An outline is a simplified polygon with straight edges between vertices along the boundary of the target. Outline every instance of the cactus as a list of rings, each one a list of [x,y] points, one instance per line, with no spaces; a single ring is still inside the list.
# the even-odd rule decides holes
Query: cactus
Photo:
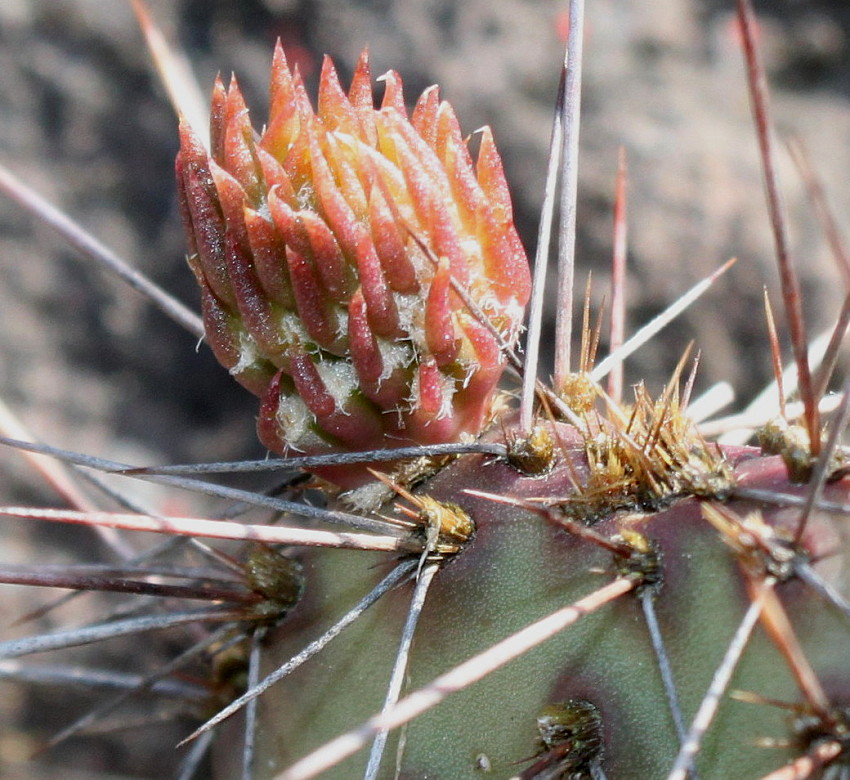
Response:
[[[106,512],[71,494],[78,511],[4,507],[3,516],[252,541],[228,554],[229,575],[195,568],[179,586],[150,579],[177,568],[143,569],[127,562],[116,574],[8,570],[3,581],[122,590],[174,599],[206,599],[210,608],[108,621],[89,633],[139,630],[138,620],[195,627],[192,651],[216,659],[205,684],[191,689],[217,727],[193,734],[196,747],[216,732],[212,770],[217,777],[442,778],[843,778],[850,770],[850,663],[844,522],[849,501],[840,439],[850,406],[847,386],[829,426],[819,410],[830,373],[809,368],[793,272],[784,261],[781,218],[768,165],[766,179],[804,411],[799,418],[767,421],[755,446],[709,441],[691,416],[693,378],[683,379],[687,354],[657,398],[639,384],[628,401],[606,394],[594,356],[599,335],[585,322],[578,370],[560,353],[553,386],[534,385],[535,372],[513,354],[529,281],[498,156],[485,129],[474,166],[451,109],[428,89],[407,121],[398,76],[388,75],[381,109],[373,108],[367,61],[361,57],[347,96],[326,59],[315,113],[279,47],[273,63],[271,112],[262,134],[253,131],[239,88],[215,82],[209,153],[186,119],[181,124],[176,176],[191,269],[200,286],[205,337],[220,363],[260,401],[258,426],[261,442],[301,475],[288,479],[286,499],[207,486],[204,491],[271,508],[281,524],[241,524],[126,510]],[[18,446],[87,466],[185,486],[180,469],[140,469],[19,442]],[[748,5],[739,3],[757,118],[765,106]],[[0,657],[10,658],[84,636],[68,632],[0,642]],[[528,375],[519,404],[496,391],[507,364]],[[580,24],[572,24],[566,85],[575,74]],[[143,685],[162,688],[181,679],[168,668]],[[323,506],[291,500],[303,489],[319,491]],[[770,161],[769,134],[762,124],[758,136]]]

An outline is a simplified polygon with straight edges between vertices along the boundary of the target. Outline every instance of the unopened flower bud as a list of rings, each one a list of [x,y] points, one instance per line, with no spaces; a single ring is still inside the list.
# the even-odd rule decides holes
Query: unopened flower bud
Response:
[[[374,108],[367,56],[361,54],[347,96],[329,59],[325,58],[315,113],[296,69],[291,71],[279,44],[272,65],[270,117],[261,135],[253,130],[238,84],[215,81],[211,114],[211,149],[208,153],[187,123],[181,123],[176,171],[181,210],[189,247],[189,263],[199,283],[207,340],[219,361],[261,401],[258,428],[262,442],[275,453],[315,453],[453,441],[482,430],[504,364],[503,345],[515,342],[530,291],[529,264],[516,232],[502,166],[488,127],[481,131],[477,160],[474,164],[450,104],[440,101],[435,86],[424,92],[408,120],[398,75],[387,73],[382,107]],[[344,484],[358,481],[353,471],[324,472]],[[457,290],[458,284],[475,305],[469,307]]]

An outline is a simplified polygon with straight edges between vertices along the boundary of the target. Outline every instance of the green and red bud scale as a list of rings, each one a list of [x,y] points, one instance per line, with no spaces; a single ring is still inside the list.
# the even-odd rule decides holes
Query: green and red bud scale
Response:
[[[329,59],[324,60],[315,112],[297,70],[290,70],[280,44],[273,58],[269,120],[262,133],[256,133],[235,79],[227,89],[218,78],[212,96],[210,151],[186,122],[181,122],[176,171],[181,210],[189,247],[189,263],[200,286],[206,338],[219,361],[260,400],[258,431],[263,444],[276,453],[346,450],[453,441],[465,434],[477,434],[485,424],[504,364],[503,345],[515,343],[530,292],[529,263],[512,222],[512,210],[501,162],[488,127],[481,130],[478,157],[474,163],[451,106],[439,100],[436,86],[424,91],[408,119],[398,74],[386,73],[382,105],[375,109],[366,52],[358,60],[347,96]],[[473,312],[457,292],[458,285],[474,303]]]

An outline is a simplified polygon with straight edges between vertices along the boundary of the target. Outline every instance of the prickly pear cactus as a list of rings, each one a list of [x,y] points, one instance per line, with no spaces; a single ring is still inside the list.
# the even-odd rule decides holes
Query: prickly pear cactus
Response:
[[[260,432],[269,448],[285,453],[451,442],[472,434],[502,453],[470,454],[411,470],[393,463],[384,478],[359,466],[360,487],[336,497],[338,506],[375,507],[391,530],[406,515],[407,540],[419,540],[421,563],[436,571],[412,640],[406,686],[413,692],[452,667],[480,655],[481,666],[502,640],[565,607],[614,587],[615,593],[575,613],[576,625],[511,657],[506,665],[404,725],[380,759],[359,750],[351,758],[333,738],[380,711],[405,622],[407,590],[390,593],[322,654],[270,689],[261,702],[257,771],[267,777],[366,777],[469,778],[480,776],[649,778],[671,771],[708,778],[756,777],[832,739],[844,752],[848,725],[840,680],[847,667],[848,614],[800,583],[801,575],[842,591],[844,554],[834,520],[820,507],[805,520],[793,500],[809,495],[815,457],[808,446],[794,448],[792,431],[776,431],[778,453],[707,443],[689,420],[675,377],[658,402],[638,388],[633,402],[596,406],[603,391],[588,374],[575,375],[527,431],[491,397],[527,299],[528,268],[512,227],[502,169],[486,129],[474,167],[452,111],[426,90],[408,121],[396,74],[388,75],[382,107],[373,109],[365,56],[360,61],[347,97],[326,59],[315,114],[278,48],[273,66],[271,116],[256,142],[237,87],[217,84],[213,100],[210,156],[184,125],[177,167],[193,269],[201,285],[208,338],[224,366],[261,397]],[[268,641],[268,670],[294,656],[316,631],[377,585],[397,559],[378,557],[352,565],[338,550],[303,555],[308,592]],[[741,656],[727,667],[733,689],[749,692],[747,704],[721,693],[712,725],[705,735],[685,730],[740,629]],[[840,504],[846,494],[838,455],[821,499]],[[822,729],[782,742],[787,717],[798,723],[813,717]],[[316,472],[351,488],[350,474],[319,467]],[[459,513],[469,520],[450,537],[442,521]]]
[[[850,614],[846,531],[850,494],[840,437],[848,417],[848,387],[827,419],[829,371],[808,366],[792,270],[780,264],[804,410],[797,418],[765,420],[756,445],[709,440],[691,413],[693,380],[685,377],[686,358],[656,397],[640,385],[621,395],[592,368],[600,332],[584,325],[579,370],[515,399],[525,371],[519,340],[532,287],[529,264],[515,229],[507,181],[489,128],[467,139],[450,105],[428,88],[408,115],[399,75],[387,73],[379,107],[365,53],[345,91],[329,59],[324,60],[315,110],[300,75],[277,46],[273,58],[269,117],[253,124],[236,81],[214,83],[209,134],[181,117],[175,176],[190,268],[199,286],[204,339],[225,369],[258,399],[257,434],[286,476],[283,496],[210,486],[168,469],[144,469],[16,442],[75,464],[190,488],[273,511],[262,523],[179,517],[130,505],[108,512],[67,490],[73,511],[2,507],[5,516],[246,542],[226,551],[196,546],[205,567],[130,555],[107,572],[4,569],[2,581],[112,590],[162,598],[165,608],[141,615],[114,614],[95,626],[0,641],[4,674],[24,676],[17,657],[158,628],[191,626],[182,656],[135,682],[109,678],[115,688],[180,691],[206,725],[195,732],[181,776],[285,780],[337,778],[580,780],[846,778],[850,773]],[[764,108],[757,61],[749,50],[756,115]],[[181,669],[189,657],[206,661],[200,683]],[[744,42],[754,40],[745,2],[740,3]],[[211,768],[194,763],[213,736]],[[172,607],[189,599],[208,601],[205,610]]]

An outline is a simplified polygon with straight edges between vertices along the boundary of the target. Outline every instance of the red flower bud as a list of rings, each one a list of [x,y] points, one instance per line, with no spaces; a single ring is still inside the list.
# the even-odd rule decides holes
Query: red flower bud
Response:
[[[328,57],[323,63],[316,112],[311,107],[299,74],[290,70],[279,44],[273,56],[270,117],[261,136],[255,134],[237,83],[214,83],[211,115],[211,153],[207,153],[191,129],[182,122],[176,167],[180,207],[189,245],[189,263],[199,283],[207,338],[217,358],[242,384],[261,398],[258,431],[267,448],[279,453],[348,450],[450,441],[481,431],[505,360],[498,340],[478,319],[483,312],[509,345],[516,337],[530,291],[528,262],[513,225],[510,200],[500,160],[487,127],[474,164],[449,103],[440,102],[436,86],[424,91],[408,121],[399,76],[392,71],[382,78],[385,89],[381,109],[374,109],[367,54],[360,55],[347,96]],[[365,472],[339,468],[323,474],[341,483],[354,485]],[[454,285],[460,285],[480,311],[470,312]]]

